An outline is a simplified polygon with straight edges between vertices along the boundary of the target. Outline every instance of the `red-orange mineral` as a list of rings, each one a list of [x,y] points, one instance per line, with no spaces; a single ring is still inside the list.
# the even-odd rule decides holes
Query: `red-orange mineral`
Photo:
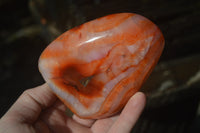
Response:
[[[61,100],[66,105],[77,115],[82,118],[91,118],[96,119],[106,117],[112,115],[122,109],[130,97],[139,90],[141,86],[157,62],[160,56],[164,46],[164,39],[161,32],[157,26],[145,17],[131,13],[118,13],[120,14],[115,14],[96,19],[74,28],[64,33],[51,43],[43,52],[39,60],[39,68],[44,78],[52,90]]]

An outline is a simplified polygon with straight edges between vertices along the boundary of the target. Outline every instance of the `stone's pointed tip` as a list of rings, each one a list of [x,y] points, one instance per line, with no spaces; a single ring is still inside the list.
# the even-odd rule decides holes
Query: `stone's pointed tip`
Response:
[[[75,114],[82,118],[103,118],[112,115],[122,109],[132,95],[138,91],[156,64],[162,52],[164,45],[164,38],[161,32],[157,26],[149,20],[143,16],[131,13],[120,13],[106,16],[86,23],[80,26],[67,31],[51,43],[43,52],[39,60],[39,68],[45,80],[47,81],[54,92]]]

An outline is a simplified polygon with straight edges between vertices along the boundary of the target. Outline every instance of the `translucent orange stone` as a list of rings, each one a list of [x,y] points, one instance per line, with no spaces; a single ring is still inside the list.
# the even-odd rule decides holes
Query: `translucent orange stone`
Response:
[[[74,28],[64,33],[51,43],[43,52],[39,60],[39,68],[44,78],[52,90],[61,100],[66,105],[77,115],[82,118],[89,118],[96,119],[110,116],[116,113],[122,109],[130,97],[139,90],[141,86],[157,62],[160,56],[164,46],[164,39],[161,32],[157,26],[145,17],[131,13],[118,13],[120,14],[115,14],[96,19]]]

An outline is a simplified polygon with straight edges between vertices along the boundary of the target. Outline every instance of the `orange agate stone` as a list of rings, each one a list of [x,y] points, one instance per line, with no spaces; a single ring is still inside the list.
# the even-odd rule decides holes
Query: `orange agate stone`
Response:
[[[137,92],[157,62],[160,56],[164,46],[164,39],[161,32],[157,26],[145,17],[131,13],[120,13],[118,14],[109,15],[86,23],[67,31],[61,35],[48,46],[43,52],[39,60],[39,69],[42,75],[52,90],[60,99],[67,106],[77,115],[82,118],[89,118],[96,119],[110,116],[121,110],[132,95]]]

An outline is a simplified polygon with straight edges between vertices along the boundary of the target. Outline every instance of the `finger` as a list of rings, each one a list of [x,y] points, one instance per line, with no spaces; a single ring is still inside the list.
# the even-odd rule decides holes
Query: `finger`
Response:
[[[65,104],[58,99],[57,99],[51,107],[51,108],[60,110],[61,111],[65,113],[66,113],[67,108]]]
[[[63,112],[62,108],[61,110],[57,108],[54,108],[53,106],[49,108],[47,109],[49,110],[46,110],[42,113],[41,118],[44,123],[49,127],[52,132],[64,133],[68,132],[75,133],[81,133],[85,132],[86,133],[90,133],[90,129],[78,123],[71,118],[67,116],[65,112]]]
[[[96,120],[94,124],[92,125],[91,130],[92,131],[96,133],[107,133],[112,126],[115,121],[116,121],[119,116],[119,114],[115,115],[114,116],[102,119]],[[96,132],[97,131],[99,132]]]
[[[33,126],[36,130],[37,132],[38,133],[51,133],[50,129],[49,128],[43,121],[39,119],[40,120],[37,120]]]
[[[78,123],[87,127],[91,127],[92,125],[95,121],[96,120],[90,119],[82,119],[75,115],[72,116],[74,117],[72,117],[74,121],[76,121]]]
[[[140,92],[138,92],[133,96],[132,96],[121,113],[121,114],[114,124],[112,126],[109,132],[110,133],[128,133],[130,132],[132,128],[135,124],[139,117],[145,105],[146,99],[144,94]]]
[[[38,117],[42,109],[46,108],[50,106],[56,101],[56,97],[50,89],[47,84],[44,84],[44,85],[31,89],[26,90],[18,99],[9,110],[6,114],[5,117],[9,116],[11,118],[20,122],[27,122],[31,123],[35,121]]]

